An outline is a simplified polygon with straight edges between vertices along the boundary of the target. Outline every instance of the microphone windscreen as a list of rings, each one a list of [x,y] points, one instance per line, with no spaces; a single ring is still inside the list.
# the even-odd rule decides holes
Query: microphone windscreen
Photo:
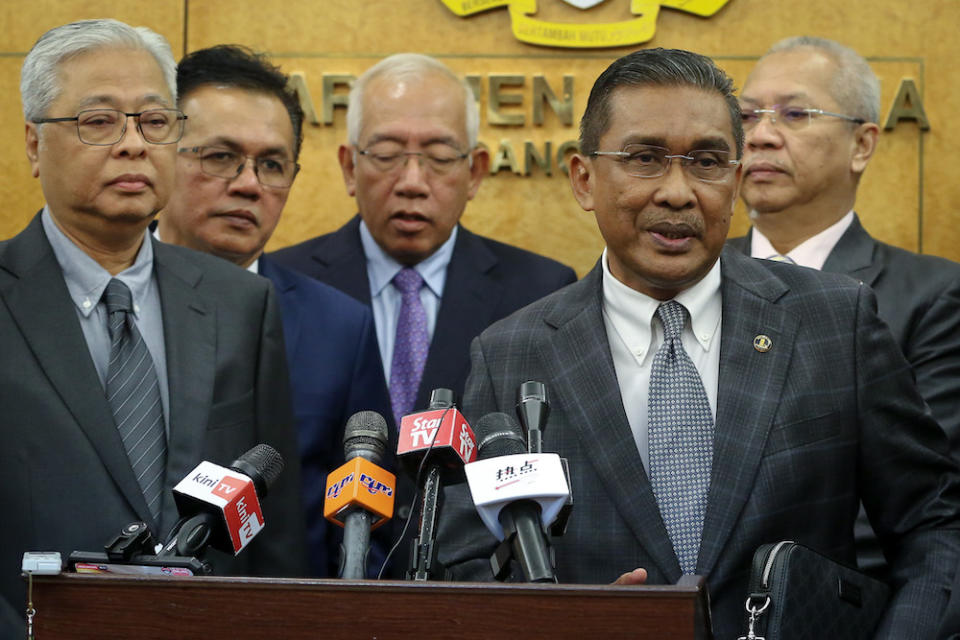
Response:
[[[388,429],[384,418],[378,413],[374,411],[362,411],[351,415],[346,424],[344,434],[344,450],[346,459],[351,459],[358,456],[362,457],[376,464],[380,464],[385,454],[388,436]]]
[[[268,490],[280,475],[284,467],[284,461],[281,455],[272,447],[266,444],[258,444],[229,465],[230,468],[247,476],[253,481],[258,497],[262,500],[267,494]]]
[[[527,452],[526,440],[518,423],[508,414],[498,412],[484,415],[475,426],[475,431],[478,441],[478,459],[484,459]]]

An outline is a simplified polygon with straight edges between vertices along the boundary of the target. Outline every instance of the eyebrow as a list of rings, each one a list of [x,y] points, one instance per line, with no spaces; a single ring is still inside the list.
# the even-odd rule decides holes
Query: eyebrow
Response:
[[[110,105],[110,108],[117,108],[119,111],[119,103],[115,96],[107,95],[93,95],[85,98],[80,101],[78,105],[79,109],[95,107],[97,105]],[[140,97],[137,101],[138,105],[151,104],[160,105],[160,108],[172,108],[169,100],[160,94],[148,94]]]
[[[716,136],[710,136],[697,139],[682,153],[695,150],[715,150],[730,151],[730,145],[727,140],[722,137]],[[653,136],[640,136],[638,137],[628,137],[623,143],[621,148],[634,144],[654,146],[670,149],[671,153],[680,153],[678,150],[671,149],[665,138]]]
[[[808,100],[809,96],[805,93],[801,91],[801,92],[786,94],[780,94],[775,97],[775,101],[773,104],[779,105],[788,104],[793,101],[798,100]],[[761,101],[753,98],[745,97],[741,97],[740,100],[743,103],[748,103],[753,105],[757,104],[761,104]]]
[[[437,144],[442,144],[459,149],[461,144],[452,136],[435,136],[422,142],[421,146],[425,147]],[[368,146],[384,142],[394,142],[401,145],[406,144],[407,141],[397,136],[388,134],[380,134],[372,137],[368,142]]]
[[[231,138],[224,136],[216,136],[210,140],[201,144],[195,145],[204,147],[219,146],[225,147],[240,152],[245,152],[243,145]],[[292,155],[285,146],[275,146],[266,148],[255,156],[260,157],[273,155],[288,156]]]

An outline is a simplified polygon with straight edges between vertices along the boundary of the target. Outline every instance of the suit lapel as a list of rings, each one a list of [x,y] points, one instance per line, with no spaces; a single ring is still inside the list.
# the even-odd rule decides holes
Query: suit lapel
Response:
[[[193,468],[193,462],[201,457],[214,386],[216,359],[216,309],[205,302],[196,288],[202,278],[202,271],[194,264],[183,259],[183,251],[154,241],[155,269],[160,294],[163,319],[170,401],[170,423],[166,477],[169,490]],[[170,493],[166,491],[163,512],[163,526],[171,526],[178,515]]]
[[[832,250],[823,267],[823,271],[849,275],[872,287],[883,269],[881,261],[873,259],[877,248],[877,243],[866,231],[855,214],[853,221]]]
[[[298,304],[297,298],[296,281],[288,276],[287,272],[273,261],[262,254],[259,260],[259,271],[261,275],[267,278],[272,282],[277,294],[277,299],[280,307],[288,362],[293,362],[297,344],[302,326],[301,311],[302,304]]]
[[[441,305],[437,316],[435,329],[417,396],[416,407],[427,407],[430,392],[437,387],[449,387],[452,381],[465,380],[464,360],[461,354],[468,354],[471,340],[491,324],[498,303],[502,295],[502,286],[487,275],[497,265],[498,259],[475,235],[464,228],[460,227],[447,273]]]
[[[697,572],[705,576],[713,569],[753,489],[762,454],[782,392],[789,366],[798,325],[798,320],[775,304],[788,288],[759,262],[742,256],[733,249],[726,249],[721,257],[723,309],[718,393],[712,476]],[[767,335],[771,347],[765,352],[755,347],[755,338]]]
[[[359,229],[360,219],[359,214],[315,247],[311,255],[312,259],[323,267],[325,274],[323,281],[347,293],[367,306],[371,306],[371,295],[365,255],[361,241]]]
[[[564,290],[571,299],[558,302],[557,311],[545,320],[557,330],[541,347],[540,354],[556,388],[553,402],[568,416],[570,425],[577,433],[585,454],[601,479],[606,491],[642,546],[668,580],[675,581],[682,573],[663,522],[624,410],[602,316],[602,270],[599,264],[580,281]],[[565,398],[579,398],[578,402],[567,404]]]
[[[115,425],[113,415],[94,366],[59,265],[45,236],[38,214],[24,232],[9,242],[5,266],[19,278],[0,293],[5,298],[9,310],[51,384],[89,440],[109,474],[113,477],[119,491],[142,520],[149,523],[152,518]]]

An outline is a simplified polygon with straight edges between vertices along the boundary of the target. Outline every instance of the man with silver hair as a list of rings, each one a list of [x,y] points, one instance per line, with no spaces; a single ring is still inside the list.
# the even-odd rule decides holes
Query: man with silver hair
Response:
[[[218,573],[294,575],[304,570],[304,532],[298,487],[299,470],[279,316],[269,283],[217,258],[153,241],[146,229],[166,202],[173,186],[176,145],[182,135],[185,116],[176,108],[175,65],[169,46],[161,35],[112,20],[87,20],[58,27],[42,35],[23,61],[21,88],[25,114],[26,154],[34,176],[40,179],[46,205],[19,235],[0,243],[0,425],[0,495],[5,525],[0,536],[0,604],[7,613],[24,610],[24,588],[17,571],[24,551],[98,551],[130,522],[145,521],[157,540],[166,540],[179,515],[170,489],[203,459],[226,465],[260,442],[278,449],[287,464],[263,508],[270,526],[239,555],[209,557]]]
[[[730,240],[731,245],[756,258],[775,258],[824,271],[847,274],[874,288],[881,318],[889,325],[915,374],[918,388],[949,437],[955,458],[960,459],[960,265],[942,258],[917,254],[874,240],[863,227],[854,209],[859,181],[877,147],[879,135],[879,81],[866,60],[850,48],[828,39],[804,36],[786,39],[774,45],[753,68],[740,95],[746,136],[742,198],[749,208],[753,228],[747,236]],[[863,512],[857,527],[860,566],[877,574],[884,564],[883,555]]]
[[[340,289],[371,307],[395,421],[415,409],[426,408],[431,390],[443,386],[461,395],[469,368],[469,341],[493,322],[576,279],[571,268],[537,255],[472,233],[458,224],[468,201],[474,197],[489,166],[488,150],[477,146],[479,119],[477,103],[467,84],[436,59],[416,54],[400,54],[384,59],[360,76],[351,90],[348,112],[348,142],[339,147],[339,160],[348,192],[356,198],[359,214],[337,231],[272,254],[273,259]],[[397,512],[402,521],[410,512],[402,499]]]

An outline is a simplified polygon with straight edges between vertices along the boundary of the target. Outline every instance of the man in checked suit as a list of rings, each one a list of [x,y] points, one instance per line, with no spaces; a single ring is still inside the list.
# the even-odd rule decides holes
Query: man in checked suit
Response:
[[[296,95],[287,88],[287,77],[263,57],[239,46],[221,45],[192,52],[181,60],[177,68],[178,102],[188,119],[177,162],[176,190],[159,217],[157,233],[161,240],[211,253],[271,280],[279,297],[301,454],[303,490],[312,573],[320,577],[337,576],[340,530],[322,517],[327,472],[342,464],[344,426],[350,416],[360,410],[386,411],[384,384],[370,310],[341,291],[284,267],[261,254],[277,224],[295,178],[302,137],[303,113]]]
[[[433,388],[452,388],[460,399],[469,368],[469,342],[489,324],[576,279],[573,270],[557,262],[475,234],[458,224],[468,201],[476,194],[490,162],[487,150],[477,146],[479,119],[477,104],[469,87],[443,64],[425,55],[399,54],[382,60],[359,77],[351,90],[347,117],[348,143],[339,147],[339,159],[347,189],[356,198],[359,214],[339,230],[272,254],[274,260],[333,286],[372,307],[382,362],[396,420],[413,410],[426,408]],[[413,340],[403,331],[405,312],[398,278],[411,275],[422,283],[413,296],[421,333],[415,348],[417,363],[408,367],[397,366],[407,358],[397,353]],[[401,522],[410,511],[402,493],[395,510]]]
[[[0,244],[0,433],[0,504],[4,510],[0,544],[0,606],[14,619],[23,617],[25,588],[18,571],[24,551],[99,551],[131,521],[144,521],[163,540],[178,517],[170,489],[203,459],[226,465],[260,442],[272,445],[287,464],[263,505],[266,527],[237,558],[217,553],[211,558],[217,573],[295,575],[305,571],[305,550],[298,461],[279,314],[269,283],[213,257],[153,241],[146,227],[167,201],[173,185],[176,144],[182,133],[182,115],[176,109],[175,64],[168,43],[155,32],[106,19],[65,24],[42,35],[23,61],[21,89],[26,121],[26,153],[35,177],[39,177],[47,205],[19,235]],[[151,433],[142,435],[113,402],[114,370],[136,365],[141,386],[123,397],[146,410],[142,423]],[[137,362],[112,356],[126,345],[140,353]],[[124,329],[115,329],[114,313],[126,315]],[[123,310],[112,308],[130,297],[133,302]],[[149,460],[150,477],[136,470]],[[0,629],[2,637],[14,637],[14,629]],[[139,455],[141,443],[151,447]]]
[[[877,297],[879,315],[889,326],[915,374],[919,391],[950,438],[955,458],[960,461],[960,265],[938,257],[917,254],[874,240],[862,225],[854,209],[859,181],[878,144],[880,83],[867,62],[853,50],[828,39],[796,36],[775,44],[750,73],[740,97],[746,123],[742,196],[749,209],[753,226],[748,235],[730,240],[728,244],[749,255],[761,258],[782,255],[798,265],[849,275],[872,287]],[[878,574],[886,561],[865,517],[861,514],[857,526],[859,566]]]
[[[552,407],[543,447],[569,459],[575,505],[565,536],[554,541],[559,580],[572,583],[673,584],[686,572],[707,576],[715,638],[736,638],[745,631],[744,603],[752,555],[759,545],[790,538],[846,563],[854,562],[853,522],[861,498],[891,556],[894,592],[877,634],[883,638],[931,638],[944,609],[960,552],[960,480],[941,429],[928,415],[894,339],[876,315],[873,291],[848,278],[745,257],[723,248],[740,182],[741,116],[730,79],[706,58],[689,52],[654,49],[632,53],[613,63],[594,84],[581,125],[581,153],[571,160],[571,184],[581,207],[594,213],[607,246],[597,266],[585,278],[492,326],[474,341],[464,409],[471,422],[490,411],[512,411],[518,384],[539,379],[552,393]],[[490,579],[489,556],[495,542],[476,516],[467,491],[451,487],[440,538],[441,559],[459,578]],[[664,379],[664,362],[679,363],[678,378]],[[675,315],[690,318],[676,337]],[[706,421],[687,419],[690,410]]]

